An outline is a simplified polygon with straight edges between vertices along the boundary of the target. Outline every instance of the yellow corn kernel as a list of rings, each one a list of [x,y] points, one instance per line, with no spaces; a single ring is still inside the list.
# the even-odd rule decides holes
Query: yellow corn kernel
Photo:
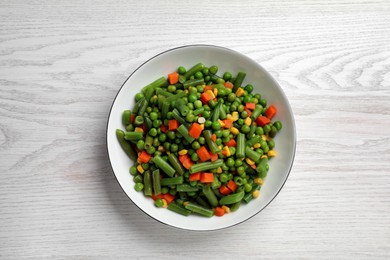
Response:
[[[223,152],[227,158],[228,157],[231,156],[231,152],[228,146],[224,146],[223,148]]]
[[[233,118],[231,114],[227,114],[227,119],[231,120],[232,122],[233,120]]]
[[[219,124],[220,122],[221,127],[224,127],[225,125],[225,124],[222,120],[218,119]]]
[[[252,146],[256,149],[261,147],[261,144],[259,143],[257,143]]]
[[[253,165],[256,163],[249,158],[247,158],[245,159],[248,165]]]
[[[142,174],[143,172],[144,174],[144,170],[143,167],[139,164],[137,167],[138,172]]]
[[[190,92],[188,91],[190,90],[186,89],[183,91],[188,94]]]
[[[268,158],[268,156],[267,155],[263,155],[259,158],[263,159],[264,158]]]
[[[238,88],[235,94],[236,94],[237,97],[240,97],[245,94],[244,90],[242,88]]]
[[[247,117],[244,122],[245,125],[250,126],[251,126],[252,120],[250,117]]]
[[[235,110],[232,114],[232,121],[237,121],[239,118],[238,112],[236,111]]]
[[[188,150],[184,149],[181,150],[177,153],[180,155],[184,155],[188,153]]]
[[[275,157],[277,154],[278,153],[274,150],[269,150],[267,154],[269,158],[270,157]]]
[[[183,205],[184,206],[188,205],[188,203],[190,202],[187,201],[183,202],[182,206]]]
[[[264,183],[263,179],[261,178],[255,178],[254,181],[254,183],[261,185],[265,184]]]
[[[164,199],[162,199],[163,204],[162,208],[167,208],[168,206],[167,201]]]
[[[217,168],[217,173],[219,174],[223,172],[222,168],[220,167]]]
[[[217,96],[218,94],[218,90],[219,89],[215,88],[213,90],[214,95]]]
[[[140,127],[136,127],[134,131],[137,132],[141,132],[142,133],[145,131]]]
[[[266,141],[270,141],[271,139],[269,136],[265,135],[261,135],[262,140]]]
[[[260,194],[259,190],[256,190],[252,192],[253,199],[254,198],[260,197],[259,196]]]
[[[230,208],[224,205],[221,207],[225,212],[226,213],[230,213]]]
[[[204,130],[204,124],[200,124],[201,129]]]
[[[166,151],[166,152],[168,156],[171,152],[170,151]]]
[[[208,90],[204,92],[206,93],[206,94],[212,98],[210,99],[214,99],[215,97],[214,92],[212,90]]]
[[[137,159],[137,163],[140,164],[142,163],[138,157]],[[139,154],[138,155],[139,157]]]
[[[164,152],[165,150],[163,146],[161,145],[159,146],[158,147],[158,151],[160,152]]]
[[[233,127],[230,129],[230,130],[233,135],[235,135],[239,134],[239,130],[237,128]]]

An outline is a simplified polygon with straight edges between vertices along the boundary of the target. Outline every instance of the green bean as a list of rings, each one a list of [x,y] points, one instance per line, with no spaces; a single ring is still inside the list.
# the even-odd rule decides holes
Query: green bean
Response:
[[[184,125],[180,125],[177,129],[178,132],[190,143],[192,143],[195,139],[189,135],[188,130]]]
[[[143,86],[142,93],[144,93],[146,100],[149,100],[150,98],[153,94],[155,89],[161,87],[168,85],[168,82],[166,78],[165,77],[161,77],[144,87]]]
[[[188,202],[185,206],[185,208],[195,213],[208,217],[212,217],[214,215],[214,211],[211,209],[209,209],[200,205],[196,204],[192,202]]]
[[[255,109],[252,111],[251,118],[253,120],[255,120],[260,116],[263,109],[264,108],[260,105],[256,105]]]
[[[219,109],[219,119],[223,120],[227,118],[227,116],[226,112],[224,108],[224,105],[221,103],[220,102]]]
[[[238,76],[237,74],[232,91],[233,92],[235,93],[240,86],[241,88],[241,85],[246,75],[246,73],[244,72],[238,72]]]
[[[153,122],[150,117],[146,116],[144,118],[145,125],[148,132],[151,128],[153,128]]]
[[[251,147],[246,146],[245,149],[245,155],[246,157],[251,159],[252,161],[257,162],[260,158],[261,154],[258,153],[250,148]]]
[[[185,104],[183,99],[179,99],[175,102],[175,106],[183,117],[186,116],[189,111],[189,109],[186,104]]]
[[[212,207],[217,207],[218,205],[218,201],[213,191],[210,186],[211,185],[204,185],[202,191],[204,195],[207,199]]]
[[[143,116],[136,116],[134,121],[134,125],[138,126],[143,124],[144,123],[144,119]]]
[[[147,196],[151,196],[152,194],[152,182],[151,173],[150,171],[146,171],[143,173],[144,179],[143,183],[144,185],[144,195]]]
[[[161,194],[161,188],[160,177],[160,173],[159,169],[157,169],[152,172],[153,187],[154,195],[158,195]]]
[[[164,119],[168,118],[167,117],[168,111],[169,113],[170,103],[166,101],[164,101],[162,105],[161,113],[161,117]]]
[[[203,171],[215,169],[223,165],[223,159],[219,159],[213,162],[205,162],[194,164],[190,167],[189,171],[191,174],[197,172],[201,172]]]
[[[194,110],[193,113],[195,115],[199,115],[203,114],[204,110],[205,111],[203,107],[201,107],[199,108]]]
[[[125,110],[124,112],[123,110],[122,118],[122,122],[124,126],[126,126],[130,124],[131,112],[130,110]]]
[[[157,88],[156,90],[156,94],[158,95],[162,95],[166,97],[174,96],[173,95],[173,94],[169,92],[164,90],[161,88]]]
[[[216,175],[215,173],[214,175],[214,179],[212,183],[211,184],[211,188],[214,189],[220,188],[221,184],[220,180],[219,179]]]
[[[248,134],[248,138],[252,138],[254,135],[257,127],[256,124],[252,124],[250,127],[250,130]]]
[[[230,211],[233,212],[237,211],[239,208],[241,204],[241,201],[234,203],[230,206]]]
[[[253,198],[253,192],[260,189],[260,185],[256,184],[255,183],[252,187],[252,190],[250,192],[246,193],[244,197],[243,196],[243,200],[245,203],[249,203]]]
[[[197,204],[198,204],[202,206],[209,209],[211,208],[210,206],[207,202],[202,196],[198,196],[195,200]]]
[[[195,65],[187,71],[184,75],[187,80],[193,75],[197,72],[203,70],[204,66],[202,63],[199,63]]]
[[[245,134],[241,133],[240,132],[237,136],[237,144],[236,157],[239,158],[244,158],[245,156]]]
[[[189,127],[190,126],[188,122],[186,122],[186,120],[181,116],[179,111],[175,108],[174,110],[173,108],[172,115],[180,124],[181,124],[187,127]]]
[[[126,132],[124,136],[124,140],[125,139],[128,141],[136,142],[137,141],[143,139],[143,133],[139,132]]]
[[[251,147],[255,144],[260,142],[261,139],[262,141],[261,136],[257,135],[256,135],[254,136],[247,141],[246,144],[247,146]]]
[[[198,191],[198,187],[194,187],[189,185],[190,184],[184,183],[186,184],[182,183],[184,184],[180,184],[176,186],[176,190],[179,192],[189,192]]]
[[[161,111],[164,101],[165,103],[167,98],[165,96],[159,95],[157,100],[158,106],[158,107]]]
[[[145,112],[147,107],[148,107],[148,101],[144,100],[143,100],[138,111],[138,115],[139,115],[143,116]]]
[[[204,130],[203,133],[203,135],[212,153],[216,154],[222,151],[220,149],[217,145],[211,138],[212,134],[210,130]]]
[[[266,158],[261,158],[256,168],[256,171],[258,175],[258,177],[263,178],[265,178],[267,174],[267,167],[268,159]]]
[[[200,79],[192,79],[188,80],[183,83],[184,88],[186,88],[190,86],[191,86],[203,85],[205,83],[203,78],[198,78]]]
[[[153,146],[153,139],[154,141],[153,137],[149,136],[151,135],[146,135],[145,139],[145,143],[144,145],[145,149],[148,149]]]
[[[186,216],[188,216],[192,213],[190,212],[192,211],[188,210],[182,206],[175,202],[171,202],[168,206],[167,209],[179,214]]]
[[[140,108],[143,102],[145,102],[145,98],[143,96],[142,98],[138,100],[134,106],[133,111],[132,111],[134,115],[137,115]]]
[[[184,92],[177,93],[177,94],[170,97],[168,97],[164,100],[167,102],[171,102],[187,96],[187,93],[183,91]]]
[[[132,147],[130,143],[127,142],[125,138],[125,134],[123,130],[117,129],[116,132],[117,139],[125,153],[126,153],[131,160],[136,161],[137,157],[137,153],[135,151]]]
[[[243,191],[242,191],[223,197],[219,200],[219,204],[222,205],[227,205],[236,203],[241,201],[243,198],[245,194],[245,192]]]
[[[162,178],[160,181],[161,186],[169,186],[174,185],[183,184],[184,178],[183,180],[183,176],[179,176],[179,177]]]
[[[171,153],[168,155],[168,159],[170,163],[175,169],[176,171],[179,175],[183,175],[185,171],[184,167],[182,165],[174,153]]]
[[[221,103],[217,103],[217,104],[213,111],[211,115],[211,121],[213,122],[217,122],[218,118],[219,120],[220,111],[219,107]]]
[[[175,171],[175,169],[170,165],[160,156],[154,156],[152,160],[154,164],[169,176],[172,177],[174,175]]]

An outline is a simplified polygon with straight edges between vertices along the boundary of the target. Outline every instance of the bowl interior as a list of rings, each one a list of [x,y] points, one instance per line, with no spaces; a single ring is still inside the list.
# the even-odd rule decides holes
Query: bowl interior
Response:
[[[231,226],[244,221],[261,211],[275,197],[282,187],[288,176],[294,159],[296,138],[294,121],[291,109],[287,99],[277,82],[259,65],[251,59],[235,51],[221,47],[205,45],[178,47],[162,53],[152,58],[139,67],[127,80],[120,90],[113,104],[109,117],[107,129],[107,145],[109,157],[114,173],[123,190],[134,203],[145,213],[159,221],[174,227],[190,230],[215,230]],[[173,212],[155,207],[152,200],[144,196],[142,192],[135,192],[132,177],[128,172],[133,163],[122,150],[114,134],[117,128],[124,129],[121,120],[123,110],[130,109],[134,106],[134,96],[143,87],[156,79],[177,69],[181,65],[188,68],[199,62],[203,62],[206,66],[217,65],[219,69],[219,74],[229,70],[233,75],[243,70],[247,75],[242,85],[250,83],[254,86],[254,93],[260,93],[270,104],[274,104],[279,111],[273,120],[280,120],[284,126],[275,138],[277,156],[269,162],[270,169],[266,178],[259,197],[246,205],[242,205],[238,211],[219,217],[206,218],[194,215],[186,217]]]

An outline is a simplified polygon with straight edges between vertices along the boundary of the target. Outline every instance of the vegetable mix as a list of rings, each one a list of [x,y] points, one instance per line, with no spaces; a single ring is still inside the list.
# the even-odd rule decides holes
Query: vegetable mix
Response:
[[[247,203],[258,197],[269,168],[268,161],[276,155],[274,138],[282,127],[281,121],[271,121],[277,112],[276,106],[267,103],[260,93],[254,93],[252,84],[242,85],[247,73],[239,71],[234,78],[231,72],[218,73],[217,65],[207,67],[201,62],[188,69],[181,66],[176,71],[158,79],[143,88],[141,92],[136,94],[134,108],[123,112],[122,120],[126,131],[117,128],[116,135],[123,149],[136,163],[130,167],[130,174],[134,177],[134,189],[153,199],[156,206],[168,209],[185,216],[195,213],[207,217],[220,216],[237,210],[242,203]]]

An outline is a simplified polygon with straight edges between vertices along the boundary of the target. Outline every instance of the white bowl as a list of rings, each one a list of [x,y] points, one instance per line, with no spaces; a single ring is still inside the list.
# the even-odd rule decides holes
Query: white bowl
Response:
[[[109,116],[107,128],[107,146],[109,158],[113,171],[122,188],[127,195],[144,213],[165,224],[175,227],[188,230],[216,230],[232,226],[248,220],[266,207],[277,195],[287,179],[292,166],[295,153],[296,137],[293,115],[288,101],[281,88],[268,72],[253,60],[238,52],[222,47],[206,45],[189,45],[168,50],[153,57],[136,69],[128,78],[120,89],[113,103]],[[206,66],[217,65],[220,72],[229,71],[234,75],[240,71],[247,72],[243,85],[250,83],[255,87],[253,93],[261,93],[268,103],[276,105],[278,112],[273,120],[280,120],[284,126],[274,139],[276,144],[275,149],[278,154],[269,163],[269,170],[259,198],[253,200],[246,205],[242,204],[238,210],[220,217],[214,216],[210,218],[195,215],[183,216],[166,209],[155,207],[152,199],[144,196],[142,192],[135,192],[133,178],[129,173],[129,168],[133,163],[123,151],[116,138],[115,132],[117,128],[124,129],[121,119],[123,110],[130,109],[134,106],[134,95],[150,82],[175,70],[181,65],[188,68],[199,62],[203,62]]]

